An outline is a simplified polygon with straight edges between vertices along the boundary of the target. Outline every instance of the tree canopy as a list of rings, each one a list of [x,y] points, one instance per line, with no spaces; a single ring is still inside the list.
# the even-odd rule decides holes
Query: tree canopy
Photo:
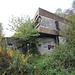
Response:
[[[33,41],[37,40],[36,39],[35,36],[36,38],[39,34],[36,29],[33,28],[35,27],[33,27],[35,23],[32,23],[32,20],[28,17],[24,17],[20,16],[22,17],[12,17],[11,21],[10,19],[10,24],[8,25],[10,25],[12,30],[15,31],[14,37],[16,37],[22,39],[26,41],[26,40],[30,40],[30,38],[35,39]]]
[[[69,20],[70,20],[70,15],[71,17],[74,13],[75,15],[75,0],[74,0],[72,4],[72,7],[64,10],[63,12],[61,8],[58,8],[55,13],[56,14]]]

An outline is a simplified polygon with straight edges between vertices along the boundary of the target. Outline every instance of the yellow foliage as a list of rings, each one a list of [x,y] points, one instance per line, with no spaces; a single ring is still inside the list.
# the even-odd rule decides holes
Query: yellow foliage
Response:
[[[7,52],[3,51],[0,49],[0,54],[3,56],[5,56],[9,58],[13,58],[14,53],[13,49],[12,51],[10,47],[9,49],[8,47]],[[25,58],[24,54],[19,54],[19,57],[18,57],[20,61],[21,65],[25,65],[26,62],[28,58],[28,56]],[[19,69],[20,71],[20,68]]]
[[[70,16],[71,15],[68,15],[64,18],[67,19],[69,20]]]
[[[2,52],[1,48],[0,50],[0,54]]]
[[[13,56],[13,52],[9,47],[9,50],[7,50],[7,54],[9,54],[12,58]]]
[[[0,48],[0,54],[4,55],[4,53]]]

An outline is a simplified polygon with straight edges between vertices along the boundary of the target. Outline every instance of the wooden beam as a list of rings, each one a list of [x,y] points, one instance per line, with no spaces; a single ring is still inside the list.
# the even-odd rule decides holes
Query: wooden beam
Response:
[[[58,31],[49,29],[50,28],[46,28],[41,26],[37,28],[38,32],[49,34],[56,35],[58,35]]]
[[[39,23],[34,27],[37,28],[40,26],[40,23]]]

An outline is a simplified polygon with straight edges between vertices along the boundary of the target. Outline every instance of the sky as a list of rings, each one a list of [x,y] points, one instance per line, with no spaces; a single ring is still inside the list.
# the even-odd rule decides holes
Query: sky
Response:
[[[21,15],[25,15],[25,16],[29,15],[31,19],[33,18],[35,14],[39,7],[44,9],[53,13],[59,8],[60,8],[64,11],[66,9],[71,8],[73,0],[0,0],[0,22],[2,23],[3,27],[3,32],[4,36],[9,37],[13,35],[14,33],[6,29],[9,28],[8,24],[9,24],[8,20],[10,20],[8,19],[12,17],[12,15],[16,17],[18,16],[19,18]]]

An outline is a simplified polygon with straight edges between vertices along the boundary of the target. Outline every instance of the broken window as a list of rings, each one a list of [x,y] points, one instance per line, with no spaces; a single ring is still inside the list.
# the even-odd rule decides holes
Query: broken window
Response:
[[[48,50],[52,49],[51,48],[51,45],[48,45]]]
[[[57,21],[55,21],[57,31],[58,30],[60,30],[59,26],[59,22]]]
[[[39,16],[36,21],[36,25],[37,24],[41,22],[41,17]]]
[[[38,28],[40,25],[41,19],[40,15],[36,20],[35,25],[34,27]],[[39,24],[39,25],[38,26],[38,24]]]

